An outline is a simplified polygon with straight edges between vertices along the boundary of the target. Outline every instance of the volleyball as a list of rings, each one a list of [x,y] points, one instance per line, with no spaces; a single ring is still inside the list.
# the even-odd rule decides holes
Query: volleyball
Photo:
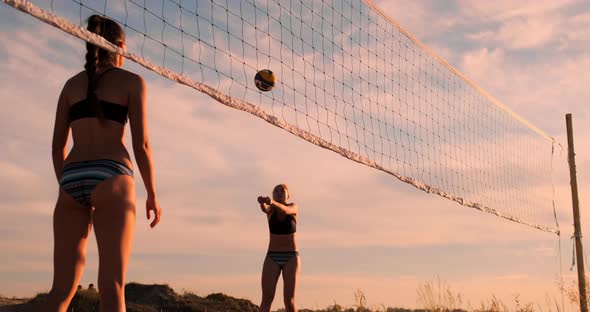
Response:
[[[255,84],[258,89],[265,92],[272,90],[275,84],[277,79],[275,74],[270,70],[266,69],[265,69],[258,71],[258,72],[255,76]]]

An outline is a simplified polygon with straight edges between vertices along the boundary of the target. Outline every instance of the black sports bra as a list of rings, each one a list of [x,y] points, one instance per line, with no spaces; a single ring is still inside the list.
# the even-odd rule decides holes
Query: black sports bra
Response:
[[[127,121],[128,111],[128,107],[123,105],[101,100],[99,100],[99,104],[105,119],[112,120],[120,123],[125,125]],[[98,118],[97,114],[93,111],[87,99],[84,99],[72,105],[69,109],[69,121],[72,122],[78,119],[85,118]]]
[[[279,221],[276,210],[268,220],[269,227],[270,233],[275,234],[284,235],[288,234],[292,234],[296,232],[296,225],[295,216],[290,214],[286,215],[284,220],[280,220]]]
[[[100,108],[105,119],[115,121],[125,125],[127,121],[128,112],[128,108],[127,106],[102,100],[98,100]],[[86,98],[70,106],[69,111],[69,123],[82,118],[98,118],[97,112],[94,112],[87,98]],[[105,73],[115,68],[115,67],[104,70],[97,79],[97,83]]]

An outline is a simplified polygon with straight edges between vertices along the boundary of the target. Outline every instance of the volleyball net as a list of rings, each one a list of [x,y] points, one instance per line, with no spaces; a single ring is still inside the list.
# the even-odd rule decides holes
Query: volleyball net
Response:
[[[7,4],[81,39],[117,53],[165,77],[203,92],[225,105],[245,111],[316,145],[333,151],[349,159],[385,172],[426,192],[436,194],[466,206],[542,230],[559,234],[554,208],[551,175],[554,139],[516,114],[467,78],[367,0],[42,0],[2,0]],[[85,29],[85,19],[92,14],[104,15],[120,23],[126,31],[128,50],[124,51]],[[271,92],[262,92],[255,87],[254,76],[261,69],[273,70],[279,80]]]

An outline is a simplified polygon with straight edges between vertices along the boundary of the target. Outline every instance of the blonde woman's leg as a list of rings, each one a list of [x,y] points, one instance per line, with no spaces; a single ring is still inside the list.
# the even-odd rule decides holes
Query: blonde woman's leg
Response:
[[[264,261],[262,275],[261,283],[262,287],[262,298],[260,308],[260,312],[270,312],[271,306],[275,295],[277,282],[281,272],[280,266],[267,256]]]
[[[285,308],[286,312],[296,312],[297,310],[295,302],[295,296],[298,278],[300,270],[300,256],[295,256],[288,261],[283,267],[284,296],[284,300]]]

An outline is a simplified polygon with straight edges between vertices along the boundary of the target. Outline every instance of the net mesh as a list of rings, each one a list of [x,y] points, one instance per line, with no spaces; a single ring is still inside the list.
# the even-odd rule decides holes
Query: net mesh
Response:
[[[164,76],[208,94],[223,104],[246,111],[311,142],[353,160],[386,172],[420,189],[495,215],[545,231],[559,233],[554,211],[551,175],[554,140],[503,105],[464,76],[368,1],[358,0],[190,0],[2,0],[6,3],[79,37],[119,53]],[[123,51],[80,27],[91,14],[101,14],[118,21],[125,29],[127,36],[127,51]],[[254,76],[260,69],[270,69],[278,76],[277,84],[271,92],[261,92],[255,87]]]

